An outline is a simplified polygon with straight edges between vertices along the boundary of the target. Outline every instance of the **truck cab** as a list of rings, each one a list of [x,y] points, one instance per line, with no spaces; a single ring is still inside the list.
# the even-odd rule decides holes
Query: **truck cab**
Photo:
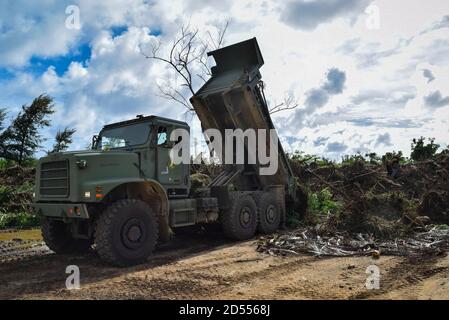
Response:
[[[190,185],[189,181],[190,171],[190,166],[186,164],[175,165],[171,162],[169,153],[175,142],[169,140],[169,138],[173,130],[180,129],[189,130],[187,123],[166,118],[154,116],[143,117],[139,115],[137,119],[106,125],[97,136],[93,137],[93,150],[104,151],[109,152],[113,151],[118,152],[123,151],[136,153],[138,157],[138,165],[141,176],[146,178],[155,180],[159,182],[167,193],[168,198],[182,198],[188,196]]]

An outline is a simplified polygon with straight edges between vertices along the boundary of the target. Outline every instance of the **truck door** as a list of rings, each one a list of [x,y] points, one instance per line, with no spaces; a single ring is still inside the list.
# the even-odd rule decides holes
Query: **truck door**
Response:
[[[169,152],[170,152],[172,145],[169,140],[170,133],[174,128],[170,126],[159,126],[158,130],[156,146],[157,150],[157,176],[158,180],[162,185],[166,185],[179,186],[184,184],[184,174],[183,165],[174,165],[171,160]]]

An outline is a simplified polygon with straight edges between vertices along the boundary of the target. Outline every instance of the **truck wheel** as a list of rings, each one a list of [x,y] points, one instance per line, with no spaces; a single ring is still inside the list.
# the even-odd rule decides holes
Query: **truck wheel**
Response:
[[[44,241],[49,248],[54,252],[58,254],[76,253],[80,253],[87,252],[90,248],[92,244],[92,241],[88,239],[77,239],[73,238],[69,229],[69,225],[68,225],[61,221],[53,220],[46,218],[44,218],[42,222],[41,229],[42,236]]]
[[[226,236],[234,240],[244,240],[249,239],[254,236],[257,226],[257,210],[256,205],[252,197],[249,195],[241,194],[243,195],[236,195],[231,201],[231,206],[228,210],[224,211],[221,218],[223,230]]]
[[[259,233],[268,234],[275,232],[279,227],[281,219],[281,214],[279,206],[275,194],[267,192],[263,192],[256,196],[255,198],[258,210],[258,216],[259,220],[258,229]]]
[[[158,225],[156,216],[150,207],[145,202],[138,200],[130,199],[128,200],[120,200],[107,207],[105,211],[98,217],[95,227],[95,239],[96,249],[101,259],[107,262],[121,267],[139,264],[144,262],[152,253],[156,245],[158,237]]]

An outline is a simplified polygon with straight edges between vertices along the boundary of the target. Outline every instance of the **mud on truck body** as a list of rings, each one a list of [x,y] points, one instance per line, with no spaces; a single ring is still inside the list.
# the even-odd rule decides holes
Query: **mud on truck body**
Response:
[[[287,158],[279,142],[278,147],[278,169],[274,175],[259,175],[259,164],[224,165],[224,169],[208,186],[199,192],[192,193],[190,186],[190,164],[173,165],[169,155],[174,143],[169,138],[173,130],[181,129],[190,130],[185,122],[154,116],[139,116],[132,120],[106,125],[93,140],[92,150],[49,154],[38,161],[35,196],[32,207],[43,217],[42,232],[44,240],[50,249],[57,253],[81,252],[89,249],[93,244],[100,257],[107,262],[119,266],[127,266],[144,262],[151,254],[158,242],[168,241],[173,230],[180,227],[203,223],[220,223],[225,234],[231,239],[244,240],[253,237],[256,232],[272,233],[285,222],[285,201],[295,201],[295,186]],[[264,62],[255,38],[208,53],[215,58],[216,66],[212,68],[212,76],[198,92],[191,98],[191,102],[201,122],[203,130],[214,128],[222,132],[226,129],[274,129],[260,85],[261,77],[259,70]]]

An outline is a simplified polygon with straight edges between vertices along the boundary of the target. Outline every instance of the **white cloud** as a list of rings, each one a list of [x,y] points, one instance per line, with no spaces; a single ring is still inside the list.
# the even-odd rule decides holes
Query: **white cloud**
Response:
[[[75,30],[70,30],[65,27],[65,9],[68,2],[45,0],[36,2],[24,1],[21,0],[17,1],[4,1],[0,2],[0,19],[1,23],[0,44],[0,66],[21,66],[28,63],[28,60],[33,56],[43,56],[45,57],[66,54],[79,38],[79,33]]]
[[[292,26],[307,30],[313,30],[320,24],[329,22],[337,18],[342,17],[354,20],[359,14],[363,12],[370,2],[370,0],[315,0],[311,1],[305,0],[297,0],[295,1],[289,1],[282,12],[281,19]]]

